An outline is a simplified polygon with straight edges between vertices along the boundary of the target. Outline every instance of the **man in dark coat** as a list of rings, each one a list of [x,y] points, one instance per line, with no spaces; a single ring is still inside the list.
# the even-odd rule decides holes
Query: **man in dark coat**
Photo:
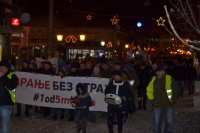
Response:
[[[109,78],[113,75],[111,75],[111,71],[109,67],[109,64],[106,62],[104,62],[102,66],[103,66],[102,70],[100,70],[101,76],[103,78]]]
[[[137,73],[138,77],[140,81],[140,83],[137,90],[138,90],[138,105],[139,105],[138,109],[140,110],[142,106],[142,95],[143,97],[143,109],[146,110],[146,100],[147,102],[146,88],[148,85],[149,79],[150,81],[150,76],[148,71],[149,70],[145,69],[145,65],[143,62],[140,67],[140,69]]]
[[[11,70],[9,62],[6,60],[0,62],[0,107],[1,117],[0,115],[1,127],[2,128],[1,131],[3,133],[9,133],[9,129],[10,117],[12,113],[13,107],[13,97],[15,100],[15,97],[9,92],[11,92],[17,87],[18,81],[17,76],[9,71],[11,71]]]
[[[80,65],[79,73],[79,77],[85,77],[86,75],[85,62],[81,62]]]
[[[86,71],[85,69],[86,75],[85,73],[86,77],[91,77],[92,73],[93,75],[93,71],[92,62],[91,61],[87,61],[86,64]]]
[[[186,68],[187,74],[188,85],[189,91],[189,95],[192,94],[193,94],[194,90],[194,82],[197,77],[197,73],[196,69],[192,66],[192,63],[189,63],[189,65],[187,69]]]
[[[105,90],[105,94],[107,98],[108,95],[106,94],[117,94],[122,100],[121,104],[117,105],[108,104],[107,119],[107,121],[109,129],[109,133],[113,133],[113,120],[116,113],[118,120],[118,133],[122,133],[124,120],[124,117],[127,106],[127,102],[132,102],[132,92],[127,78],[125,74],[120,71],[115,71],[114,76],[110,78],[110,81],[108,85]]]
[[[128,80],[132,80],[131,79],[128,74],[128,72],[124,70],[121,63],[119,62],[115,62],[114,67],[114,69],[115,71],[113,71],[112,76],[114,73],[116,71],[120,71],[120,72],[125,74],[127,76]]]
[[[78,129],[77,133],[80,133],[82,129],[83,131],[83,133],[86,133],[86,129],[87,123],[89,116],[89,107],[93,105],[93,103],[89,93],[86,90],[82,84],[78,84],[76,87],[77,97],[69,99],[72,103],[74,99],[79,100],[80,104],[79,104],[78,108],[75,109],[75,121],[77,125]],[[79,122],[82,121],[82,124]]]
[[[48,75],[52,76],[56,74],[55,73],[53,70],[51,62],[47,61],[46,63],[45,61],[45,68],[43,72],[40,74]],[[50,116],[51,110],[52,109],[48,107],[44,107],[44,113],[43,117],[46,118],[52,118]]]

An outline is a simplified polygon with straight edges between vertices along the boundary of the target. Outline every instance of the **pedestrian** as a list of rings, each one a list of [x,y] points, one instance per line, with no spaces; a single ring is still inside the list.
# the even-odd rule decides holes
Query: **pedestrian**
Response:
[[[141,110],[142,106],[142,96],[143,98],[143,109],[146,110],[146,100],[147,102],[146,88],[148,85],[148,84],[150,77],[149,73],[147,69],[145,69],[145,65],[143,62],[140,67],[140,69],[137,74],[140,81],[140,83],[137,90],[138,90],[138,105],[139,105],[138,109]]]
[[[187,69],[186,68],[187,74],[188,85],[189,91],[189,95],[192,94],[193,94],[194,90],[194,81],[195,81],[197,77],[197,73],[196,69],[192,66],[192,63],[189,63],[189,65]]]
[[[153,78],[151,77],[156,76],[156,72],[157,64],[153,64],[152,67],[151,71],[150,72],[150,78]]]
[[[101,71],[100,71],[102,79],[103,78],[110,78],[112,76],[111,71],[109,67],[109,64],[106,62],[105,62],[101,65],[103,66]]]
[[[147,95],[149,99],[151,104],[153,105],[154,121],[154,125],[155,133],[161,133],[161,126],[163,114],[164,114],[165,118],[165,126],[164,133],[171,133],[172,131],[173,112],[173,104],[176,100],[178,96],[178,88],[174,78],[169,75],[167,75],[164,68],[162,67],[157,67],[157,69],[156,76],[153,76],[147,88]]]
[[[78,84],[76,87],[76,89],[77,97],[69,99],[72,104],[75,101],[73,100],[78,100],[79,102],[80,103],[76,102],[75,103],[80,105],[75,109],[75,121],[78,128],[77,133],[80,133],[82,129],[84,131],[81,133],[86,133],[87,122],[89,117],[89,107],[93,105],[93,103],[89,93],[86,90],[82,84]]]
[[[91,77],[92,73],[93,73],[92,62],[91,61],[87,61],[86,64],[86,68],[85,73],[86,71],[86,77]]]
[[[119,71],[115,71],[115,72],[111,78],[110,77],[109,83],[105,90],[105,95],[107,99],[109,94],[114,94],[118,95],[121,99],[123,101],[119,104],[115,105],[109,103],[107,109],[108,109],[107,114],[107,122],[109,130],[109,133],[113,133],[113,121],[115,114],[117,115],[118,123],[118,133],[122,133],[124,120],[125,113],[127,106],[126,107],[127,102],[132,102],[132,94],[130,86],[128,82],[128,80],[125,74],[118,70]],[[112,99],[115,100],[117,99]]]
[[[32,71],[29,67],[29,62],[26,60],[24,60],[22,65],[22,69],[19,71],[22,72],[32,73]],[[17,103],[17,113],[15,115],[16,117],[21,116],[21,103]],[[25,104],[25,112],[24,112],[26,115],[26,117],[29,117],[29,113],[30,105]]]
[[[65,75],[66,76],[67,76],[69,72],[68,67],[68,66],[69,65],[65,64],[61,66],[61,70],[64,71]]]
[[[0,112],[1,130],[2,133],[9,133],[10,117],[12,113],[13,108],[13,104],[15,101],[15,90],[13,90],[17,87],[18,83],[18,79],[16,75],[11,72],[11,68],[9,62],[6,60],[0,62],[0,100]]]
[[[85,77],[86,75],[85,62],[81,62],[80,65],[79,73],[79,77]]]
[[[52,119],[57,120],[58,110],[60,108],[54,108],[54,117],[53,115]],[[58,76],[62,78],[65,77],[65,72],[62,70],[60,70],[57,75]],[[61,108],[60,111],[61,109],[61,115],[60,119],[64,119],[65,113],[65,109]]]

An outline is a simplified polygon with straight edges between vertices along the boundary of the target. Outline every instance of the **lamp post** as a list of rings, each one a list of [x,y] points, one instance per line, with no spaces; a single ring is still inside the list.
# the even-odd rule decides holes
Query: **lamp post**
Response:
[[[85,35],[80,35],[80,41],[85,41]]]

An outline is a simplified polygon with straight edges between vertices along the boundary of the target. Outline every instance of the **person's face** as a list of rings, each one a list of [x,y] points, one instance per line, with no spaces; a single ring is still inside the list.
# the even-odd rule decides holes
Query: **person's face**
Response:
[[[158,78],[162,78],[165,73],[165,71],[161,70],[163,71],[157,71],[156,74]]]
[[[71,72],[75,72],[77,69],[78,68],[71,68]]]
[[[105,63],[103,66],[104,71],[105,70],[109,69],[108,68],[108,67]]]
[[[30,63],[29,68],[34,69],[33,65],[31,64]]]
[[[122,67],[118,65],[114,65],[115,70],[120,70],[121,68]]]
[[[48,71],[51,67],[49,64],[45,64],[45,70]]]
[[[94,74],[97,75],[100,73],[98,71],[94,71]]]
[[[88,63],[86,66],[87,69],[90,69],[91,67],[90,63],[89,65]]]
[[[155,71],[157,67],[156,66],[152,66],[152,69]]]
[[[64,75],[62,71],[60,71],[58,75],[61,77],[65,76]]]
[[[66,67],[62,66],[62,69],[65,73],[66,71]]]
[[[28,64],[25,62],[24,61],[23,66],[24,68],[28,68]]]
[[[0,71],[5,74],[6,73],[8,72],[8,68],[4,66],[0,66]]]
[[[119,80],[120,82],[121,77],[119,75],[115,75],[114,78],[114,80],[118,82]]]
[[[80,64],[80,68],[81,70],[85,69],[85,65],[84,64]]]
[[[141,70],[144,70],[145,68],[145,66],[140,66]]]
[[[80,89],[79,88],[79,93],[82,94],[82,90]]]

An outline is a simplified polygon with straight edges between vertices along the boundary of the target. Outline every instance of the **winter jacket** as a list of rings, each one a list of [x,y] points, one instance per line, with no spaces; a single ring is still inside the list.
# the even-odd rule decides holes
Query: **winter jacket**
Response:
[[[175,66],[174,71],[174,79],[177,81],[184,81],[186,77],[186,68],[185,70],[184,66]]]
[[[138,77],[140,81],[140,83],[138,87],[138,89],[146,89],[146,88],[148,85],[150,77],[149,73],[146,69],[142,70],[140,69],[137,73]]]
[[[75,115],[77,115],[77,114],[80,110],[80,117],[83,118],[89,118],[89,106],[90,108],[93,104],[92,100],[89,93],[87,92],[85,88],[81,85],[82,94],[79,93],[79,90],[78,86],[76,89],[77,95],[77,97],[73,98],[70,99],[79,99],[80,104],[79,104],[78,108],[75,109]],[[84,106],[86,106],[86,109],[81,108]]]
[[[197,72],[195,68],[193,67],[188,67],[186,70],[187,75],[187,79],[190,80],[195,80],[197,77]]]
[[[32,73],[32,69],[28,68],[23,68],[19,71],[24,72]]]
[[[166,75],[165,75],[161,78],[157,78],[155,79],[153,85],[154,89],[153,93],[154,91],[154,99],[150,101],[154,108],[171,108],[173,107],[173,103],[175,102],[178,97],[178,88],[176,83],[173,77],[171,77],[171,87],[173,91],[172,98],[172,102],[169,100],[166,89]],[[150,83],[152,80],[151,78]]]
[[[125,102],[122,98],[122,102],[121,105],[116,105],[108,104],[108,109],[111,108],[116,107],[116,109],[122,111],[126,111],[127,107],[127,102],[128,100],[128,102],[132,102],[132,92],[130,86],[128,82],[128,80],[125,74],[122,74],[122,80],[117,82],[115,82],[114,78],[113,78],[114,76],[111,77],[108,85],[105,90],[105,95],[108,94],[116,94],[116,87],[118,86],[114,85],[114,81],[115,83],[120,83],[124,82],[122,86],[121,84],[119,87],[118,94],[118,96],[121,97],[125,96],[126,98],[127,101],[126,101]]]
[[[109,67],[107,70],[102,69],[100,72],[103,79],[104,78],[110,78],[112,75],[112,73]],[[108,63],[107,65],[109,66]]]
[[[44,70],[41,74],[48,75],[55,75],[55,73],[53,69],[51,67],[48,71]]]
[[[10,80],[7,76],[9,73],[10,75],[10,68],[9,70],[6,74],[1,77],[0,78],[0,106],[11,105],[13,105],[13,102],[12,102],[10,94],[8,90],[13,90],[17,87],[18,83],[18,79],[16,75],[14,73],[11,78]]]
[[[73,77],[79,76],[79,71],[77,69],[75,72],[71,72],[67,75]]]
[[[81,70],[80,68],[79,73],[79,77],[85,77],[86,75],[86,69]]]
[[[140,81],[137,75],[134,71],[135,70],[131,70],[129,74],[129,78],[130,76],[131,80],[134,80],[134,84],[135,85],[131,86],[132,93],[135,94],[136,90],[136,89],[140,83]]]
[[[93,73],[93,67],[89,68],[91,69],[86,69],[85,71],[85,75],[89,77],[91,77],[91,76]]]

